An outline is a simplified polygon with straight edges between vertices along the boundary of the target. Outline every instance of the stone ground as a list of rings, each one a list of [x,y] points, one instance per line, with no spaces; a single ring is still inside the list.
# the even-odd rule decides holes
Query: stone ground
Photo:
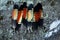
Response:
[[[9,9],[6,10],[0,10],[0,17],[2,15],[3,16],[3,20],[0,20],[0,40],[56,40],[60,40],[60,31],[57,31],[59,32],[55,34],[48,38],[46,38],[44,39],[44,34],[47,32],[44,32],[44,29],[40,28],[34,32],[30,33],[25,33],[25,28],[22,24],[23,29],[22,27],[21,30],[18,34],[18,32],[16,33],[11,31],[14,31],[11,29],[12,25],[10,16],[11,16],[12,9],[9,10]],[[59,2],[60,2],[59,0],[55,0],[56,4],[55,2],[55,5],[52,6],[47,4],[50,2],[47,1],[43,2],[43,9],[44,17],[46,16],[44,15],[48,14],[48,17],[44,18],[44,25],[47,29],[48,29],[51,23],[55,20],[60,19],[60,6]]]

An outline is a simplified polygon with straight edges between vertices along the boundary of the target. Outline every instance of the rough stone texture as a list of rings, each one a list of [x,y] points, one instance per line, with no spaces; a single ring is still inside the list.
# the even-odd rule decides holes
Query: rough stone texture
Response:
[[[5,4],[1,4],[0,9],[2,6],[2,10],[0,10],[0,17],[2,15],[3,16],[3,20],[0,20],[0,40],[56,40],[60,40],[60,31],[57,31],[59,32],[55,34],[49,38],[46,38],[44,39],[44,34],[46,33],[42,32],[45,30],[40,28],[39,29],[35,31],[37,32],[29,33],[25,33],[25,28],[21,29],[21,31],[16,33],[14,32],[10,32],[13,31],[10,27],[12,27],[12,25],[10,15],[11,17],[12,8],[14,4],[7,6]],[[60,2],[59,0],[55,0],[55,5],[52,6],[48,3],[52,2],[47,0],[45,1],[43,1],[41,0],[43,5],[43,8],[44,18],[47,13],[48,15],[48,17],[44,19],[44,26],[47,28],[49,28],[50,25],[54,20],[59,19],[60,19],[60,6],[59,2]],[[4,7],[3,8],[3,6],[4,6]],[[23,26],[23,25],[22,24],[22,26]]]

